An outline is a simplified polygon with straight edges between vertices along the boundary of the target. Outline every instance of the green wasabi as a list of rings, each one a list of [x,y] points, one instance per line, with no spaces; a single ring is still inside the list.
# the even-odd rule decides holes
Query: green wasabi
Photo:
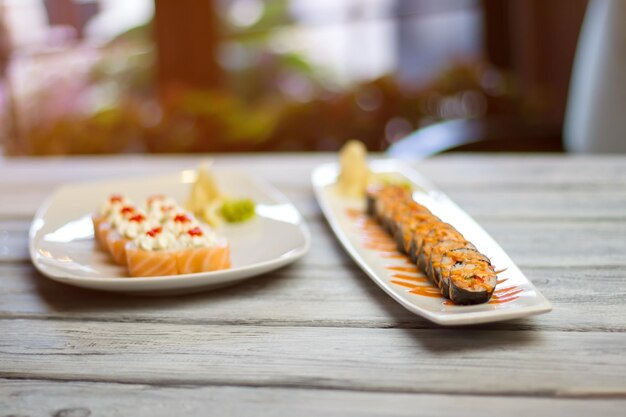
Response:
[[[255,214],[255,203],[250,199],[238,199],[236,200],[228,200],[221,206],[220,213],[221,217],[226,221],[230,223],[234,223],[243,222],[252,218]]]

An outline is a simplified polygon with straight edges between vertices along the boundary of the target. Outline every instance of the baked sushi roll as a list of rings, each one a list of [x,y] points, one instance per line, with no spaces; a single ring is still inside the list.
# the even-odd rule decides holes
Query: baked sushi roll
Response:
[[[460,262],[452,266],[449,275],[449,296],[450,300],[457,304],[465,305],[470,304],[478,304],[487,302],[491,297],[495,288],[497,280],[497,276],[493,268],[489,263],[478,260],[472,260],[468,261]]]
[[[432,259],[433,267],[434,279],[438,284],[444,297],[450,298],[450,273],[453,266],[459,264],[466,262],[479,262],[491,265],[490,260],[476,249],[471,243],[467,242],[463,247],[449,250],[443,253],[439,259]]]
[[[438,246],[439,242],[445,240],[456,240],[460,242],[465,242],[465,239],[461,233],[448,223],[441,222],[435,227],[431,228],[429,232],[423,237],[419,252],[417,256],[417,267],[428,273],[431,254],[433,249]]]
[[[411,192],[404,187],[396,186],[379,186],[368,189],[366,197],[367,212],[379,222],[393,238],[400,252],[407,254],[410,258],[440,289],[443,296],[450,299],[457,304],[472,304],[483,303],[489,300],[494,290],[497,280],[496,273],[489,259],[483,254],[476,250],[475,246],[450,224],[444,222],[418,203],[413,200]]]

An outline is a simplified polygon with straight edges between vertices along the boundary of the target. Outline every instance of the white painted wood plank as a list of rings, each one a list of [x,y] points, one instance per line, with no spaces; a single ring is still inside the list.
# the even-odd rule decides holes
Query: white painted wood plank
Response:
[[[413,165],[436,183],[467,186],[499,186],[508,184],[519,186],[529,185],[554,187],[573,186],[584,187],[611,184],[618,186],[626,186],[626,166],[624,156],[586,156],[494,155],[459,154],[438,156]],[[129,175],[162,173],[168,170],[192,169],[198,162],[212,156],[180,156],[170,157],[125,155],[112,157],[44,158],[23,158],[9,159],[0,164],[0,183],[17,184],[37,182],[50,184],[98,178],[122,178]],[[258,154],[233,156],[223,155],[215,156],[216,164],[254,170],[260,175],[270,180],[274,179],[282,184],[301,184],[305,174],[318,164],[337,160],[336,154]],[[287,171],[292,175],[284,175]]]
[[[340,267],[314,270],[294,266],[263,277],[256,278],[246,283],[217,291],[185,296],[153,298],[128,296],[83,290],[56,283],[37,274],[30,265],[0,265],[0,318],[51,318],[55,319],[197,324],[249,324],[283,326],[375,327],[437,328],[437,326],[407,311],[381,291],[370,279],[357,269]],[[548,314],[524,319],[486,325],[481,328],[500,329],[583,331],[626,331],[626,309],[623,273],[620,269],[575,268],[561,269],[526,269],[527,275],[553,304],[554,310]]]
[[[448,186],[440,187],[454,201],[472,216],[478,219],[496,220],[509,219],[530,219],[545,220],[549,219],[590,220],[626,220],[626,187],[619,189],[614,188],[574,189],[567,188],[551,190],[539,189],[497,189],[491,188],[479,189]],[[30,219],[51,191],[45,183],[22,190],[16,194],[8,186],[0,187],[0,219]],[[300,186],[277,185],[278,189],[287,195],[307,220],[320,214],[308,183]]]
[[[469,417],[533,416],[538,417],[621,416],[626,405],[626,399],[590,399],[509,397],[389,393],[275,388],[225,387],[177,387],[119,384],[71,382],[61,384],[41,381],[6,381],[0,381],[0,409],[9,415],[48,416],[92,416],[125,417],[131,414],[136,417],[167,417],[183,415],[187,417],[223,416],[324,416],[329,417],[374,416],[424,416],[435,417],[463,415]]]
[[[419,169],[473,215],[492,218],[517,216],[539,218],[556,218],[560,216],[580,218],[616,217],[623,218],[623,209],[626,198],[626,157],[597,157],[593,158],[555,157],[442,156],[417,164]],[[127,156],[122,158],[22,159],[10,160],[0,167],[0,218],[30,218],[52,188],[67,182],[159,174],[194,167],[203,157],[145,157]],[[271,182],[295,200],[308,198],[305,205],[299,207],[308,216],[315,212],[309,184],[310,171],[320,163],[334,160],[336,156],[331,154],[311,155],[295,155],[243,157],[219,156],[216,165],[243,169]]]
[[[162,384],[195,384],[333,388],[364,390],[416,392],[449,392],[473,394],[576,395],[626,395],[626,360],[622,352],[626,342],[626,333],[606,333],[586,332],[583,336],[570,332],[496,331],[465,328],[461,329],[433,330],[200,325],[12,320],[0,320],[0,377],[11,378],[74,380]]]
[[[586,222],[549,220],[540,222],[528,220],[479,220],[481,224],[515,261],[522,267],[536,267],[540,266],[557,267],[600,266],[626,266],[626,222],[616,221],[590,221]],[[319,217],[308,221],[312,236],[312,244],[310,252],[300,261],[300,265],[328,266],[349,265],[353,264],[336,240],[324,220]],[[27,230],[28,222],[1,222],[0,227],[0,234],[4,230],[7,237],[0,244],[0,261],[28,261],[27,242]],[[3,229],[1,226],[10,224]]]

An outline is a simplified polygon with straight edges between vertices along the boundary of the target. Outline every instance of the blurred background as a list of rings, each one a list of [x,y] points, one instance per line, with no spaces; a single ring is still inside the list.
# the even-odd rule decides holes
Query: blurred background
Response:
[[[334,151],[351,138],[361,139],[371,151],[410,141],[413,151],[427,154],[449,149],[492,151],[562,151],[564,125],[572,67],[588,1],[582,0],[43,0],[0,0],[0,107],[2,152],[6,155],[36,155],[264,151]]]

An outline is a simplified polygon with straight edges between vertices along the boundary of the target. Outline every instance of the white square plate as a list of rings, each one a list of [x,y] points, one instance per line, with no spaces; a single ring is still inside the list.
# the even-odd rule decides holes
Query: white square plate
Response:
[[[551,311],[551,304],[533,285],[498,244],[467,214],[414,170],[397,160],[380,160],[369,163],[372,172],[393,175],[409,181],[414,185],[414,199],[443,220],[456,228],[483,253],[490,258],[496,269],[506,269],[499,277],[499,283],[490,302],[484,304],[468,306],[454,305],[439,295],[438,290],[413,266],[408,258],[395,250],[395,244],[375,245],[368,244],[363,238],[365,225],[370,228],[379,227],[366,217],[364,198],[360,199],[345,197],[339,194],[336,188],[336,181],[339,170],[338,164],[327,164],[317,167],[312,175],[312,182],[318,202],[332,229],[348,253],[376,284],[407,309],[436,323],[444,325],[464,325],[500,321]]]
[[[40,207],[31,225],[29,237],[29,248],[32,261],[38,270],[53,280],[80,287],[118,292],[159,295],[194,292],[228,285],[275,269],[291,263],[305,254],[310,247],[310,234],[300,214],[287,198],[271,186],[239,171],[215,169],[214,174],[219,187],[230,196],[250,198],[256,202],[256,216],[251,220],[241,224],[220,226],[216,232],[229,240],[231,248],[232,269],[221,271],[171,276],[136,278],[128,277],[126,269],[113,263],[107,253],[97,249],[94,239],[91,215],[110,194],[120,193],[135,201],[141,201],[151,194],[164,194],[181,203],[185,201],[196,176],[195,171],[184,171],[168,175],[126,180],[104,181],[75,184],[61,187]]]

